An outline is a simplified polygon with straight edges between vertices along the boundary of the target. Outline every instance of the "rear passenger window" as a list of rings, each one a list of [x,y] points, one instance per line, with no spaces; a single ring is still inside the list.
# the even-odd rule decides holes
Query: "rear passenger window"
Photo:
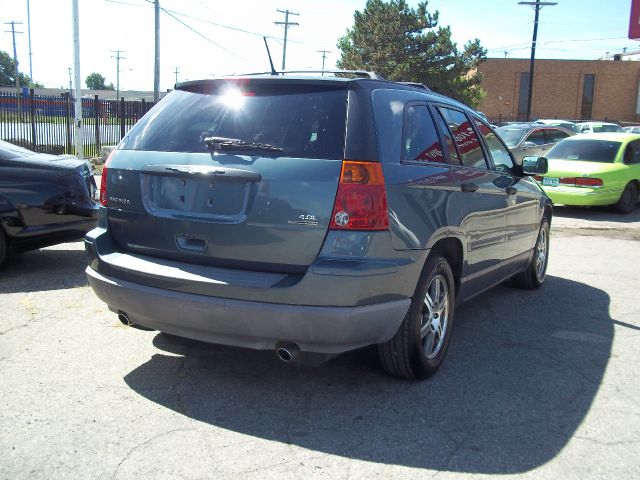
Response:
[[[636,140],[631,142],[630,142],[625,153],[624,159],[624,163],[629,164],[640,164],[640,140]]]
[[[487,164],[480,142],[471,125],[470,121],[464,113],[460,111],[442,107],[438,107],[452,134],[461,157],[463,166],[487,169]]]
[[[445,162],[443,151],[432,119],[427,106],[419,106],[409,106],[405,111],[402,145],[403,149],[402,156],[402,161],[420,161]]]
[[[546,142],[544,143],[556,143],[570,136],[569,134],[561,130],[553,129],[547,129],[546,131],[545,129]]]
[[[491,131],[489,127],[479,120],[476,120],[476,125],[480,134],[484,137],[486,145],[491,155],[497,171],[512,173],[513,162],[508,150],[497,137],[496,134]]]
[[[456,165],[460,165],[460,158],[456,149],[452,135],[446,123],[443,118],[441,113],[436,109],[435,111],[436,123],[438,126],[441,134],[443,138],[449,154],[449,163]]]
[[[544,131],[542,130],[536,130],[532,132],[531,132],[527,138],[526,139],[524,144],[529,143],[533,144],[537,146],[546,145],[544,144],[549,142],[545,139]]]

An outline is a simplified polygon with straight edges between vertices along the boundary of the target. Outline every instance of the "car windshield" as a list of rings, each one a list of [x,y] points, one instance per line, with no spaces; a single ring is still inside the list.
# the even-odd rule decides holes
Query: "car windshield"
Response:
[[[209,148],[216,143],[211,139],[226,138],[225,149],[230,150],[236,145],[238,151],[252,151],[266,153],[281,152],[282,156],[305,158],[324,158],[341,159],[343,155],[346,115],[347,93],[345,89],[289,87],[285,90],[263,85],[263,89],[246,92],[231,89],[209,92],[175,90],[150,111],[132,130],[123,142],[121,149],[181,152],[210,152]]]
[[[8,142],[0,141],[0,159],[5,160],[27,157],[28,156],[34,155],[34,152],[21,147],[15,145]]]
[[[524,137],[528,130],[521,128],[517,128],[505,126],[497,128],[496,131],[507,145],[507,146],[512,148],[519,144],[523,137]]]
[[[620,148],[621,142],[605,140],[581,139],[571,140],[567,139],[559,143],[548,152],[547,157],[551,159],[583,161],[606,163],[613,163]]]

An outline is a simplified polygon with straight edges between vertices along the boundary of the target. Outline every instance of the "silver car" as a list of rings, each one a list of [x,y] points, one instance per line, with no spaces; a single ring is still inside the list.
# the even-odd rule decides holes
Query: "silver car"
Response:
[[[517,162],[520,162],[524,156],[544,156],[550,148],[560,141],[570,136],[576,135],[575,133],[565,128],[534,123],[524,123],[520,124],[511,124],[496,128],[496,130],[513,154]]]

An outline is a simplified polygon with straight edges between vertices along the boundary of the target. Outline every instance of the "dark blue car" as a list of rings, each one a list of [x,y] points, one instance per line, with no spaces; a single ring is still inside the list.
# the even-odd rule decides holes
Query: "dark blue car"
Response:
[[[98,205],[94,197],[96,185],[87,162],[75,158],[37,153],[4,141],[0,141],[0,266],[10,255],[63,242],[80,239],[96,225]]]
[[[85,237],[90,264],[86,271],[94,291],[126,324],[219,344],[274,350],[285,361],[323,358],[377,343],[383,367],[394,376],[423,379],[441,366],[451,337],[456,305],[511,277],[518,287],[537,288],[545,279],[552,205],[530,174],[545,172],[544,159],[534,159],[524,167],[514,161],[508,149],[481,117],[464,105],[419,87],[384,80],[323,77],[251,76],[181,83],[130,131],[108,160],[102,177],[99,225]]]

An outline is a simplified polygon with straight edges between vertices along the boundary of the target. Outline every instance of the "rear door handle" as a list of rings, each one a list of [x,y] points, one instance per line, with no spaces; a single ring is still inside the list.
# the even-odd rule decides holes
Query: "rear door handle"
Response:
[[[462,192],[474,192],[478,190],[478,186],[476,184],[472,183],[462,183],[460,188]]]
[[[506,193],[509,195],[514,195],[518,192],[517,188],[513,187],[507,187],[506,189]]]

